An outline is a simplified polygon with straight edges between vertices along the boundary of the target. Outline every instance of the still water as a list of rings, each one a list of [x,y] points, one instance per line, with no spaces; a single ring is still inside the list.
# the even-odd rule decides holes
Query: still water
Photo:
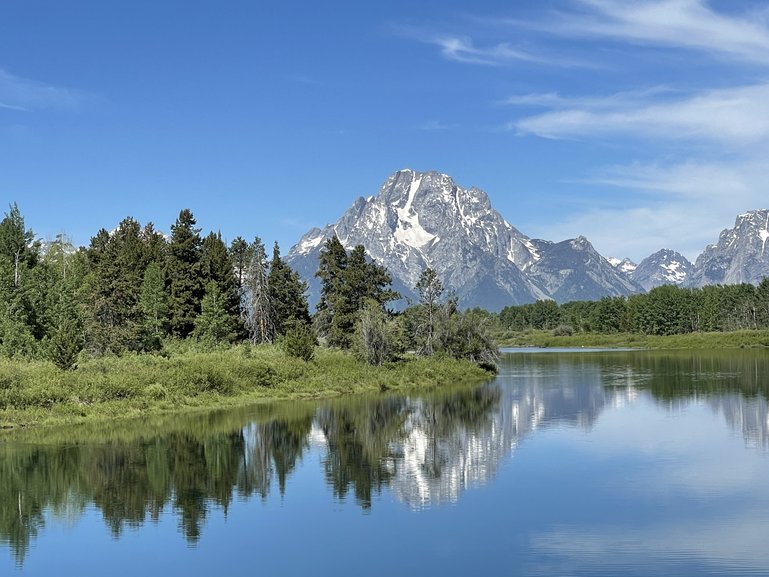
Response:
[[[732,351],[720,353],[621,352],[543,353],[529,351],[504,354],[497,379],[481,387],[452,387],[438,393],[360,397],[309,404],[294,403],[179,418],[41,432],[0,439],[0,575],[310,575],[571,575],[769,575],[769,351]]]

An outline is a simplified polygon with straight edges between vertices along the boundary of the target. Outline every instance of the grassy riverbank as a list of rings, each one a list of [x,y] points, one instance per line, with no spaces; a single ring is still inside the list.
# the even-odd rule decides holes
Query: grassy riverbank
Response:
[[[660,349],[712,349],[758,347],[769,347],[769,330],[700,333],[660,336],[625,333],[615,334],[585,333],[556,336],[550,331],[531,331],[520,333],[509,333],[497,336],[500,346],[511,347],[520,347],[527,346],[551,348],[556,347],[633,348]]]
[[[321,398],[356,393],[413,388],[432,388],[462,381],[481,381],[490,377],[489,373],[468,362],[443,357],[411,358],[377,367],[362,363],[350,354],[336,350],[318,349],[314,361],[308,362],[287,356],[279,347],[271,345],[254,346],[241,345],[221,351],[178,350],[166,356],[147,355],[130,355],[85,360],[73,371],[62,371],[49,362],[19,361],[0,358],[0,427],[4,429],[136,417],[192,409],[241,406],[265,400]]]

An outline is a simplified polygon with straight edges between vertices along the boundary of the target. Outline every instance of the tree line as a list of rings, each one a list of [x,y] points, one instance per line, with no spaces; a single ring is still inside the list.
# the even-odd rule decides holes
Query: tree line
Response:
[[[597,301],[580,301],[558,304],[553,301],[539,301],[525,305],[505,307],[495,318],[498,329],[510,331],[521,331],[533,329],[550,330],[562,334],[577,332],[616,333],[634,333],[650,335],[670,335],[699,332],[724,332],[738,330],[769,329],[769,278],[764,278],[760,284],[712,285],[699,288],[684,288],[673,285],[658,286],[647,293],[621,297],[606,297]]]
[[[216,346],[248,341],[258,344],[280,341],[288,353],[309,360],[317,343],[354,351],[370,364],[382,364],[412,349],[423,355],[442,353],[486,363],[494,362],[496,349],[484,328],[466,318],[456,307],[456,300],[445,294],[433,270],[424,271],[417,287],[423,299],[403,313],[395,313],[386,306],[400,296],[391,288],[392,278],[386,269],[371,261],[362,245],[347,251],[336,236],[329,239],[322,248],[317,275],[321,282],[321,298],[313,315],[308,308],[306,283],[286,264],[276,241],[270,259],[259,236],[250,243],[238,235],[228,246],[219,233],[202,234],[190,209],[182,209],[167,235],[128,216],[113,230],[100,229],[86,247],[75,248],[62,234],[44,246],[27,227],[16,203],[11,205],[0,226],[0,356],[50,360],[65,369],[75,366],[79,357],[162,351],[167,339],[190,339]]]

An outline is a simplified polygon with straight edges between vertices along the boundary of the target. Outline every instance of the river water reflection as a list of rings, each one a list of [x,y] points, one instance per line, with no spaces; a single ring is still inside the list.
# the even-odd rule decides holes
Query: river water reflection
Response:
[[[349,398],[315,403],[293,403],[130,424],[57,430],[3,438],[0,442],[0,575],[210,575],[248,572],[278,575],[385,575],[405,571],[445,575],[493,574],[510,575],[769,575],[769,354],[765,351],[692,352],[680,353],[642,351],[561,353],[504,353],[497,379],[481,387],[452,387],[437,393]]]

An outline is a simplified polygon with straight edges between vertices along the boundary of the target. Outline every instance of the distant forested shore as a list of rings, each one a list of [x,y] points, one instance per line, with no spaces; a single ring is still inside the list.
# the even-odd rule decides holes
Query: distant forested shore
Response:
[[[713,285],[700,288],[684,288],[672,285],[656,287],[647,293],[621,297],[606,297],[597,301],[580,301],[558,304],[552,301],[540,301],[530,304],[506,307],[491,319],[498,337],[507,340],[522,333],[537,331],[547,332],[556,337],[580,337],[589,339],[591,335],[635,335],[639,337],[664,337],[693,335],[686,341],[679,338],[677,342],[708,342],[701,336],[710,334],[709,341],[725,343],[729,339],[715,335],[739,332],[745,335],[754,334],[759,341],[762,331],[769,331],[769,279],[765,278],[758,286],[750,284],[726,285]],[[672,343],[677,340],[657,338],[646,341],[661,343],[666,341]]]

